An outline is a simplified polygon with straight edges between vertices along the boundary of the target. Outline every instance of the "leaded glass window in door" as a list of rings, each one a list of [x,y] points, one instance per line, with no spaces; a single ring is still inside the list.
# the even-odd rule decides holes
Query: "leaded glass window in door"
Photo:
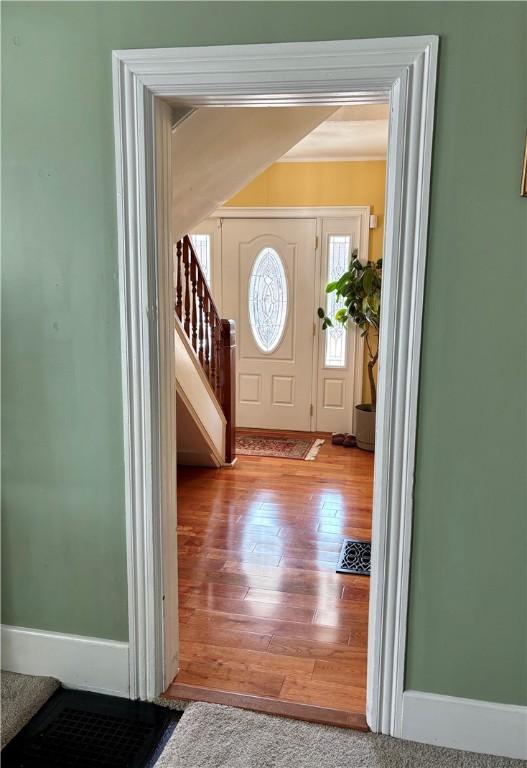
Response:
[[[333,282],[339,279],[349,266],[351,255],[351,236],[330,234],[328,238],[327,273],[327,282]],[[325,367],[341,368],[346,366],[347,350],[347,327],[334,322],[334,326],[327,329],[324,335],[325,341]],[[336,300],[335,293],[327,294],[326,305],[326,312],[329,317],[334,318],[336,311],[345,305],[343,300]]]
[[[287,279],[282,261],[276,250],[268,246],[262,249],[256,257],[250,274],[248,290],[249,319],[253,335],[256,343],[262,352],[270,353],[276,349],[281,342],[284,332],[287,318],[288,294]]]

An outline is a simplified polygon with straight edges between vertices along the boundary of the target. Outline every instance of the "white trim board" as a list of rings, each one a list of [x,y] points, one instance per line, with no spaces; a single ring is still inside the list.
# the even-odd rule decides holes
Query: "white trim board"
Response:
[[[173,308],[165,278],[170,257],[166,247],[166,229],[160,223],[169,211],[165,184],[156,184],[156,172],[171,166],[167,143],[157,139],[158,127],[166,118],[157,105],[165,98],[173,107],[341,105],[387,101],[390,105],[384,250],[383,293],[374,490],[372,571],[368,651],[367,720],[371,730],[394,735],[400,731],[405,654],[419,368],[438,43],[437,36],[412,37],[189,48],[113,51],[114,117],[116,151],[124,437],[129,600],[130,695],[148,699],[158,695],[178,661],[173,654],[167,664],[166,647],[176,648],[174,621],[170,621],[163,601],[177,554],[174,530],[175,493],[169,458],[174,455],[170,397],[172,384],[167,384],[163,358],[173,326]],[[164,540],[161,531],[171,531],[172,541]]]
[[[509,705],[420,692],[409,690],[404,692],[401,735],[403,739],[457,749],[527,760],[527,707]]]
[[[96,638],[31,629],[6,625],[2,625],[1,632],[2,648],[1,661],[3,670],[31,675],[55,677],[66,687],[125,697],[129,697],[129,662],[128,643]]]
[[[260,206],[256,207],[234,206],[227,206],[219,208],[207,218],[235,219],[240,218],[346,218],[357,216],[364,217],[366,237],[367,242],[369,230],[369,222],[370,206],[366,205],[359,206],[288,206],[274,207]]]

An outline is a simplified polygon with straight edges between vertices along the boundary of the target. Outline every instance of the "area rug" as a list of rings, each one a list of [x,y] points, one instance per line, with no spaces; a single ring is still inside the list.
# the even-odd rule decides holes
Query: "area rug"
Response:
[[[154,768],[457,768],[519,768],[525,764],[520,761],[435,747],[373,734],[319,725],[217,705],[193,702],[185,711],[179,723]]]
[[[250,456],[254,456],[303,460],[315,460],[321,446],[325,441],[321,439],[292,438],[278,437],[274,437],[258,435],[236,435],[236,454]]]

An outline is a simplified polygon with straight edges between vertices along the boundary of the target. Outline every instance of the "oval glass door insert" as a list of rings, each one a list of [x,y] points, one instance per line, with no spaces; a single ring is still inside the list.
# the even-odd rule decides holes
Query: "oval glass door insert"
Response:
[[[276,349],[282,338],[286,323],[288,298],[287,281],[283,263],[278,253],[272,247],[265,247],[258,254],[255,260],[250,274],[248,290],[249,318],[252,332],[256,343],[262,352],[269,353]]]

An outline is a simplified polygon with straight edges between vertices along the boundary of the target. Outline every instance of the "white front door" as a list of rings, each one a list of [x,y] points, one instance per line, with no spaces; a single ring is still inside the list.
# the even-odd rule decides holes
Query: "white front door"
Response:
[[[315,270],[316,219],[225,219],[222,226],[222,255],[223,315],[236,321],[237,345],[237,387],[236,426],[291,430],[310,430],[312,426],[315,343],[314,331],[316,319]]]

